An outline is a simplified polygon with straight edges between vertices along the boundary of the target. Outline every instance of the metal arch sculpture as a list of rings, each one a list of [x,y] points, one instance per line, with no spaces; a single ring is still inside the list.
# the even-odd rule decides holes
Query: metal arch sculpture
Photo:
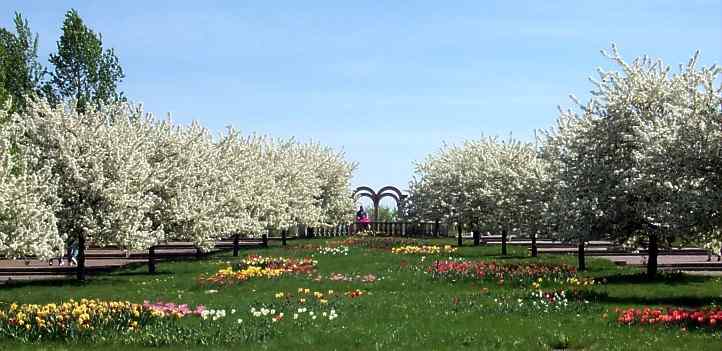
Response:
[[[405,200],[408,196],[403,194],[399,189],[393,186],[385,186],[378,190],[378,192],[367,186],[359,186],[353,193],[352,197],[356,200],[362,197],[367,197],[372,200],[374,207],[374,220],[378,220],[378,210],[381,199],[385,197],[392,197],[396,202],[399,215],[404,213],[403,208]]]

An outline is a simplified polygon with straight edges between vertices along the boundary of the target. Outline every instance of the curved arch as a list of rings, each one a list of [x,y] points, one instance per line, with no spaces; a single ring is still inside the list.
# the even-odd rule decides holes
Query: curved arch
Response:
[[[355,198],[358,193],[364,191],[366,191],[371,194],[370,195],[375,197],[377,194],[374,190],[369,187],[365,186],[360,186],[355,189],[352,195],[352,197],[354,197]]]
[[[376,197],[375,196],[368,193],[359,193],[354,196],[354,200],[358,200],[363,197],[368,197],[375,205],[376,201]]]
[[[403,195],[401,191],[397,188],[393,186],[385,186],[378,190],[377,194],[380,195],[387,191],[394,192],[398,199],[399,199],[403,197]]]
[[[396,194],[392,193],[385,193],[378,195],[377,198],[380,204],[381,199],[385,198],[386,197],[390,197],[392,198],[396,201],[397,209],[400,205],[400,199]]]
[[[374,208],[374,218],[378,218],[378,209],[381,199],[387,197],[391,197],[396,201],[397,211],[402,214],[404,213],[405,202],[408,196],[403,194],[396,186],[385,186],[376,191],[367,186],[358,186],[352,194],[352,198],[356,201],[362,197],[367,197],[372,200]]]

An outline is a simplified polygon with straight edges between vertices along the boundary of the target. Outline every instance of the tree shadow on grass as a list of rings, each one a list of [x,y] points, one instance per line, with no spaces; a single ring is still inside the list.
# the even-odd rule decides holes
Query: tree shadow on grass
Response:
[[[703,307],[712,304],[719,304],[721,299],[719,297],[711,296],[700,296],[682,295],[680,296],[606,296],[598,297],[596,301],[599,302],[623,306],[634,305],[656,305],[682,307],[695,308]]]
[[[692,275],[685,274],[680,272],[659,272],[656,278],[652,280],[649,279],[645,273],[621,273],[597,277],[596,280],[600,280],[606,282],[606,284],[657,284],[662,283],[670,285],[676,285],[694,283],[703,283],[716,278],[716,277]]]
[[[155,276],[163,276],[172,275],[175,273],[172,271],[156,271],[156,273],[150,273],[146,271],[125,271],[121,272],[118,272],[108,275],[110,277],[133,276],[146,276],[150,277]]]
[[[14,289],[28,287],[80,287],[86,285],[88,281],[82,282],[70,277],[67,278],[59,277],[55,279],[39,280],[34,281],[22,280],[10,280],[1,285],[2,289]]]
[[[57,278],[38,280],[10,280],[0,285],[1,289],[18,289],[28,287],[82,287],[92,283],[96,285],[105,284],[112,284],[116,281],[111,278],[119,277],[142,276],[150,277],[157,276],[164,276],[173,275],[175,272],[167,271],[158,271],[154,274],[151,274],[146,271],[125,271],[121,272],[116,272],[108,274],[89,275],[85,281],[79,281],[73,276],[58,276]]]
[[[509,259],[518,260],[531,260],[538,259],[538,257],[533,257],[526,255],[497,255],[495,256],[497,259],[501,259],[505,260]]]
[[[597,302],[619,305],[651,305],[674,306],[696,308],[710,305],[714,303],[719,304],[722,300],[719,295],[711,292],[697,294],[691,293],[686,294],[683,285],[688,284],[702,284],[714,279],[714,277],[690,275],[679,272],[659,272],[655,280],[648,279],[645,273],[619,273],[595,278],[596,281],[601,281],[605,285],[636,285],[644,287],[643,293],[632,292],[625,295],[624,287],[613,295],[604,292],[592,298]],[[669,286],[676,287],[670,290]]]

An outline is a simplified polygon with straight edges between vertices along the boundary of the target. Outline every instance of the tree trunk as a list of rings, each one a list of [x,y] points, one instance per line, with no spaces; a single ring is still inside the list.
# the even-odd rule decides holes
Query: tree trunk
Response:
[[[78,255],[77,270],[76,274],[77,276],[77,280],[81,281],[85,281],[86,277],[85,262],[85,238],[83,234],[80,234],[78,238]]]
[[[156,272],[155,252],[155,248],[156,247],[152,246],[149,248],[148,263],[148,272],[151,274],[155,274]]]
[[[507,255],[507,230],[505,227],[502,231],[501,240],[502,240],[501,247],[501,254],[503,255]]]
[[[584,241],[581,237],[579,240],[578,247],[578,271],[585,271],[586,269],[585,254],[585,245]]]
[[[287,234],[288,230],[283,230],[281,234],[282,236],[282,246],[286,246],[287,244]]]
[[[457,240],[457,244],[459,247],[463,246],[462,237],[462,225],[459,221],[459,223],[457,223],[457,233],[458,231]]]
[[[478,229],[476,230],[474,230],[473,233],[474,246],[479,246],[480,244],[480,233]]]
[[[532,233],[531,236],[531,257],[538,257],[538,251],[536,239],[536,233]]]
[[[650,233],[649,236],[648,258],[647,267],[647,276],[649,280],[654,280],[656,277],[658,262],[658,239],[656,233]]]
[[[268,247],[268,236],[267,234],[263,234],[262,237],[262,246],[266,248]]]
[[[238,256],[239,252],[239,234],[235,234],[233,240],[233,256],[236,257]]]

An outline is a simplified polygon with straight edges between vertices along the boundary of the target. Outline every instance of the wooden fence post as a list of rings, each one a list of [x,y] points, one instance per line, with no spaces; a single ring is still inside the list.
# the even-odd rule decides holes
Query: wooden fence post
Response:
[[[507,236],[508,234],[507,229],[505,226],[503,230],[502,229],[501,242],[501,254],[503,255],[507,255]]]
[[[156,273],[155,250],[155,246],[151,246],[148,251],[149,251],[148,258],[148,271],[151,275]]]
[[[85,238],[83,234],[80,234],[78,238],[78,258],[76,276],[77,276],[77,280],[82,281],[86,280],[85,253]]]
[[[538,249],[536,241],[536,233],[532,233],[531,238],[531,257],[537,257],[538,255]]]
[[[462,225],[459,221],[459,223],[457,223],[457,230],[458,234],[457,239],[457,245],[459,246],[463,246],[462,237]]]
[[[236,257],[238,256],[239,252],[239,234],[235,234],[234,236],[233,243],[233,256]]]
[[[579,240],[578,247],[578,271],[585,271],[586,269],[585,256],[585,245],[584,241],[581,237]]]

